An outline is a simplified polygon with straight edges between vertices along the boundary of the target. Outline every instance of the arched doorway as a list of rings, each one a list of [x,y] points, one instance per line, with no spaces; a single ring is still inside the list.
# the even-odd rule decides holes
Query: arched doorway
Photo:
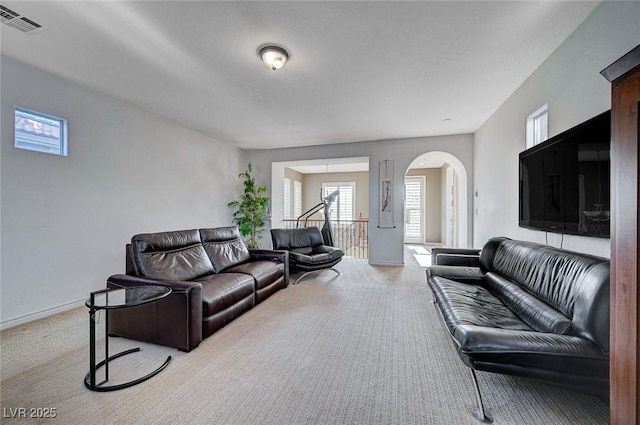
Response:
[[[410,163],[405,173],[405,202],[404,206],[405,236],[405,243],[440,243],[446,246],[466,248],[468,244],[468,179],[466,169],[460,160],[447,152],[435,151],[420,155]]]

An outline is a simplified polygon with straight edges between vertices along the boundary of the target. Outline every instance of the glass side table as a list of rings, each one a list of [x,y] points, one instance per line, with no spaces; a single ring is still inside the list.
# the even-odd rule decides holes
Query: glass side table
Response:
[[[123,389],[140,383],[154,376],[164,369],[170,362],[171,356],[158,368],[152,372],[142,377],[129,382],[115,385],[104,385],[109,379],[109,362],[114,359],[132,353],[140,351],[140,347],[131,349],[109,356],[108,312],[112,309],[128,308],[156,301],[165,297],[171,293],[171,289],[163,286],[140,286],[120,289],[105,289],[89,293],[90,297],[85,304],[89,308],[90,338],[90,370],[85,377],[84,382],[86,387],[91,390],[103,392]],[[105,359],[96,365],[96,329],[97,313],[100,309],[105,311]],[[96,371],[104,365],[105,377],[104,381],[96,383]]]

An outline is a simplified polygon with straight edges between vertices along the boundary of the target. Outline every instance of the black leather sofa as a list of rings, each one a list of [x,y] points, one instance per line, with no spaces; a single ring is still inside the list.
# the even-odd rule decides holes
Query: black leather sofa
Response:
[[[112,310],[109,315],[109,334],[174,347],[184,351],[191,351],[205,338],[287,285],[289,280],[288,265],[288,251],[248,250],[241,238],[236,226],[218,228],[198,229],[134,235],[126,248],[126,274],[117,274],[108,278],[107,286],[114,289],[144,285],[160,285],[173,289],[170,295],[156,302],[130,308]]]
[[[426,269],[427,281],[433,293],[434,302],[440,312],[461,359],[472,371],[481,416],[485,416],[473,369],[530,378],[592,394],[608,401],[609,389],[609,285],[610,267],[609,260],[529,242],[500,237],[489,240],[477,256],[477,266],[434,265]],[[442,260],[448,264],[456,264],[461,258],[455,258],[456,250],[447,250]],[[461,251],[465,262],[473,263],[471,251]]]

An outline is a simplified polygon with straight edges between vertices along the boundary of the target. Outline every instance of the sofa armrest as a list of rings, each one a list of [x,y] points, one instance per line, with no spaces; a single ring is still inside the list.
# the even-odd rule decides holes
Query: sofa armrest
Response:
[[[252,260],[272,260],[280,262],[284,264],[288,261],[288,251],[280,250],[253,249],[249,249],[249,253]]]
[[[483,279],[485,274],[483,273],[479,267],[451,266],[446,265],[444,266],[438,265],[427,267],[426,271],[427,279],[429,280],[435,277],[440,277],[464,283],[479,284]]]
[[[251,249],[250,248],[249,252],[251,260],[263,260],[281,262],[284,266],[284,278],[283,287],[287,287],[289,283],[289,251],[281,250],[252,249]]]
[[[482,370],[492,371],[492,365],[499,365],[506,370],[514,371],[521,368],[530,370],[547,371],[550,377],[571,375],[578,376],[598,376],[606,380],[609,370],[609,357],[602,348],[589,339],[575,336],[546,333],[494,328],[470,325],[460,325],[455,327],[452,337],[462,359],[468,366]],[[553,375],[554,371],[561,375]]]
[[[107,280],[107,284],[113,284],[114,287],[123,288],[135,286],[163,286],[172,289],[172,293],[188,292],[197,286],[201,286],[201,284],[197,282],[181,281],[163,280],[144,277],[140,277],[122,274],[111,275]]]
[[[431,254],[432,256],[432,264],[437,265],[461,266],[480,267],[480,250],[476,249],[443,248],[432,248]]]
[[[134,307],[111,310],[109,314],[109,334],[157,344],[171,346],[184,351],[189,351],[196,347],[202,340],[202,285],[196,282],[161,280],[119,274],[108,277],[107,288],[118,289],[136,286],[157,285],[172,288],[172,293],[168,296],[157,301]]]
[[[539,332],[494,328],[471,325],[460,325],[455,328],[454,337],[464,352],[469,353],[501,353],[505,354],[512,353],[531,353],[543,355],[560,355],[603,359],[608,357],[604,350],[588,339],[576,336]]]

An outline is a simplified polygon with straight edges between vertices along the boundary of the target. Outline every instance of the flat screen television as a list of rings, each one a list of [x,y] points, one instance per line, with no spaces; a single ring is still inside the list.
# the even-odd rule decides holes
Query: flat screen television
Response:
[[[610,234],[610,161],[611,113],[607,111],[519,154],[519,226],[527,228],[557,233],[609,238]]]

